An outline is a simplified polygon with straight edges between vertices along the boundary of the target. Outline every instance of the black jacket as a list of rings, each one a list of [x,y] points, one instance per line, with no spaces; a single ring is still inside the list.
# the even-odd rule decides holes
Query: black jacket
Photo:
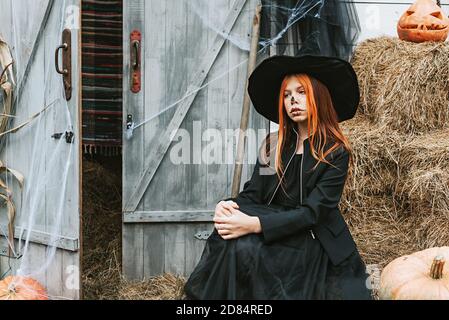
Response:
[[[273,214],[259,217],[265,242],[270,243],[303,230],[311,230],[313,235],[319,240],[334,265],[338,265],[357,248],[338,206],[344,187],[348,171],[349,153],[342,147],[329,154],[326,158],[333,166],[320,162],[315,170],[311,170],[318,161],[311,155],[309,139],[303,141],[303,152],[300,177],[301,183],[300,204],[296,208]],[[279,178],[271,165],[271,169],[258,157],[251,179],[245,183],[243,189],[236,198],[228,198],[223,200],[233,200],[237,202],[248,201],[259,204],[269,204],[278,190]],[[291,143],[285,147],[282,156],[284,167],[287,175],[289,161],[294,156],[296,149],[295,139],[290,139]],[[271,141],[277,143],[277,133],[271,133]],[[296,138],[300,139],[298,134],[295,130]],[[260,150],[265,150],[264,144]],[[267,174],[269,169],[273,174]]]

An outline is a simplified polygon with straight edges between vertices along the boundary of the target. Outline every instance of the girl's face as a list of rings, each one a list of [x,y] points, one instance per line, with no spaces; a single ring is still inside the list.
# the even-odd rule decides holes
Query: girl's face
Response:
[[[291,77],[288,81],[284,93],[284,104],[286,112],[291,119],[296,123],[301,122],[307,120],[307,110],[306,95],[303,87],[300,83],[295,77]]]

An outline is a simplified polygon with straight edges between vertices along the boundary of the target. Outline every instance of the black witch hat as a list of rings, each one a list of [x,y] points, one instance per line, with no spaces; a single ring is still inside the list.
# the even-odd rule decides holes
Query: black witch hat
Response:
[[[332,98],[332,102],[338,116],[338,121],[341,122],[352,118],[355,114],[359,103],[360,97],[358,82],[356,74],[350,63],[344,60],[334,57],[315,55],[304,55],[296,57],[280,55],[276,55],[266,59],[253,71],[249,78],[248,87],[248,93],[256,110],[263,116],[272,121],[278,123],[278,105],[281,83],[285,76],[291,74],[304,73],[316,79],[324,84],[328,89]]]

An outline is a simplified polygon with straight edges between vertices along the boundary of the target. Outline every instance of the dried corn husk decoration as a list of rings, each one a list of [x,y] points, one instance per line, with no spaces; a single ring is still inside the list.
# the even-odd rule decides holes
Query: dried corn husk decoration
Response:
[[[5,203],[7,208],[8,226],[8,234],[10,245],[9,252],[10,256],[14,250],[14,222],[16,213],[16,209],[12,197],[12,191],[8,187],[4,181],[4,180],[0,178],[0,198],[4,200],[4,205]],[[11,174],[19,183],[20,188],[23,189],[24,181],[24,177],[19,171],[6,167],[0,159],[0,174],[2,173]]]
[[[0,89],[3,95],[3,105],[0,105],[1,110],[0,119],[0,133],[6,132],[8,124],[10,120],[13,116],[12,103],[12,99],[13,89],[15,85],[14,75],[12,69],[13,61],[12,57],[11,52],[8,45],[0,35]]]

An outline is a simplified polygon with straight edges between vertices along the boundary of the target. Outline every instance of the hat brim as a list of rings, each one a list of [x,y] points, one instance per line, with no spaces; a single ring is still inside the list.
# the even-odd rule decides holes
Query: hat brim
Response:
[[[248,93],[255,108],[261,115],[274,122],[279,123],[278,110],[279,96],[281,83],[285,76],[289,74],[305,73],[322,82],[328,89],[330,93],[334,107],[338,116],[338,121],[341,122],[350,119],[355,115],[360,99],[359,87],[356,74],[350,63],[344,60],[334,57],[307,55],[296,57],[280,55],[276,55],[266,59],[253,71],[249,78],[248,85]]]

